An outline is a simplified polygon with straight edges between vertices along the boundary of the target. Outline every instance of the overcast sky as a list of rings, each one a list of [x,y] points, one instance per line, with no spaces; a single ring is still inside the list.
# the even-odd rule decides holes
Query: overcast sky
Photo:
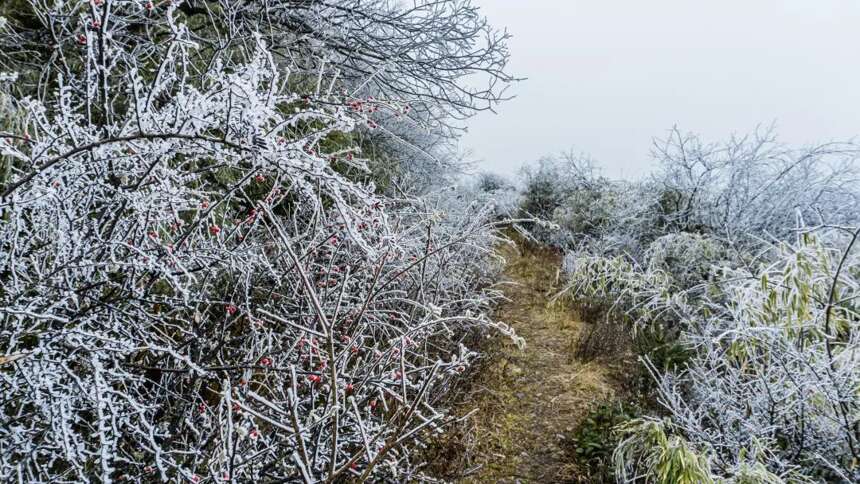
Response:
[[[510,89],[518,97],[501,106],[496,116],[488,112],[472,119],[462,147],[473,150],[471,158],[480,161],[479,168],[508,174],[515,173],[523,163],[570,148],[590,154],[602,164],[606,175],[631,177],[649,170],[651,140],[676,124],[684,131],[694,131],[712,140],[753,129],[757,124],[776,123],[782,140],[793,145],[860,136],[860,0],[475,0],[493,24],[513,34],[511,72],[529,78]]]

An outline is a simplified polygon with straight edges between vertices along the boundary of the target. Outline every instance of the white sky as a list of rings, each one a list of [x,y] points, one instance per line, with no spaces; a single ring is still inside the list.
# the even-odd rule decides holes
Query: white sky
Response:
[[[493,25],[513,33],[511,73],[528,79],[510,88],[517,98],[499,107],[498,116],[487,112],[472,119],[462,145],[482,169],[508,174],[543,155],[573,149],[591,154],[604,168],[604,173],[613,177],[638,175],[650,169],[650,141],[676,124],[684,131],[695,131],[711,141],[776,121],[781,140],[794,145],[860,136],[860,0],[475,0]]]

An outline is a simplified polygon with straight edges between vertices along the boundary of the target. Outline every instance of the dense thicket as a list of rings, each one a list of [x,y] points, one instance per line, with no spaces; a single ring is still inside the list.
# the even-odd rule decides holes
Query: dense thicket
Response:
[[[648,343],[636,346],[653,380],[665,414],[628,422],[618,429],[620,442],[615,454],[616,478],[631,482],[747,482],[858,481],[860,452],[860,363],[856,358],[860,345],[860,204],[858,148],[850,143],[833,143],[796,150],[778,143],[770,130],[712,145],[672,129],[669,138],[654,143],[659,170],[639,182],[613,182],[597,175],[587,159],[570,156],[545,160],[524,175],[523,209],[551,220],[558,230],[535,229],[533,235],[564,250],[568,287],[560,296],[604,314],[606,323]]]
[[[474,356],[459,339],[465,329],[498,327],[483,313],[494,293],[484,290],[496,267],[490,250],[496,239],[491,207],[414,180],[431,163],[444,172],[444,141],[460,118],[503,99],[505,35],[490,28],[468,0],[420,1],[408,5],[389,1],[101,0],[17,0],[0,4],[0,160],[3,168],[0,184],[0,480],[26,482],[193,481],[293,481],[406,479],[418,469],[411,450],[422,437],[444,428],[447,416],[433,405]],[[465,76],[485,75],[486,89],[466,88]]]

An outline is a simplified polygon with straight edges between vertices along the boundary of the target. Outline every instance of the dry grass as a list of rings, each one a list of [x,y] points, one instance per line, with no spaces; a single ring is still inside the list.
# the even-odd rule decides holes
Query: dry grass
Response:
[[[505,293],[509,301],[499,307],[495,317],[513,326],[518,334],[526,338],[528,346],[524,352],[502,338],[495,339],[482,350],[486,353],[485,364],[473,375],[469,388],[463,393],[454,408],[454,414],[464,415],[477,408],[476,413],[459,428],[448,434],[445,440],[433,446],[428,474],[461,482],[589,482],[577,464],[571,440],[580,420],[594,402],[611,399],[621,393],[626,356],[616,354],[614,358],[598,358],[585,361],[575,356],[581,339],[590,332],[590,325],[583,323],[572,309],[561,304],[551,304],[550,299],[557,290],[560,257],[550,250],[531,247],[521,242],[517,246],[500,248],[507,261]]]

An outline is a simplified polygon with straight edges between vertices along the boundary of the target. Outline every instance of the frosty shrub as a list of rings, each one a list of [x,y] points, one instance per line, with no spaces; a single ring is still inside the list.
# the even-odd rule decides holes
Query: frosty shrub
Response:
[[[566,254],[562,265],[568,279],[568,284],[559,294],[580,305],[589,305],[601,309],[607,318],[631,318],[639,325],[647,324],[638,318],[657,312],[657,308],[664,308],[669,295],[671,280],[667,274],[659,271],[651,271],[627,257],[593,255],[586,252],[573,251]]]
[[[503,176],[488,172],[482,172],[477,175],[475,183],[475,187],[479,192],[493,193],[502,190],[508,190],[516,188],[513,183]]]
[[[567,246],[573,235],[582,231],[587,231],[599,224],[598,220],[599,213],[595,213],[594,219],[582,216],[584,210],[590,210],[592,205],[605,204],[610,197],[603,192],[608,181],[599,176],[593,161],[589,158],[569,152],[556,157],[546,157],[539,160],[536,168],[526,167],[522,169],[523,187],[521,201],[522,211],[528,216],[551,222],[551,228],[545,224],[534,224],[531,231],[533,236],[542,242],[557,246]],[[559,223],[567,225],[568,230],[559,230]]]
[[[661,167],[651,180],[652,189],[660,195],[660,208],[666,230],[705,233],[712,233],[722,239],[744,244],[755,243],[754,238],[768,236],[784,239],[790,236],[798,212],[809,222],[837,224],[856,223],[860,207],[858,147],[850,142],[821,144],[805,148],[787,147],[778,141],[772,129],[759,130],[744,136],[734,136],[723,143],[706,143],[694,134],[683,134],[675,127],[665,139],[655,141],[653,153]]]
[[[697,310],[695,294],[677,290],[670,275],[662,271],[641,266],[628,256],[606,256],[589,254],[584,252],[569,252],[565,258],[565,269],[569,282],[556,297],[560,300],[577,308],[587,321],[593,323],[590,331],[578,343],[577,355],[582,358],[588,358],[613,355],[619,352],[632,350],[641,355],[648,354],[659,368],[671,368],[683,363],[689,351],[677,344],[677,337],[688,318],[688,313]]]
[[[525,170],[527,183],[523,198],[523,208],[534,207],[544,217],[552,206],[551,220],[560,230],[545,233],[535,229],[538,239],[566,248],[565,266],[571,280],[565,294],[580,303],[603,307],[614,317],[631,317],[640,327],[651,323],[673,326],[700,308],[690,301],[709,289],[715,267],[740,267],[752,262],[774,242],[791,239],[791,228],[806,220],[849,222],[858,220],[857,147],[851,143],[832,143],[805,149],[791,149],[778,143],[770,130],[708,146],[694,135],[682,135],[676,128],[666,140],[655,142],[655,153],[662,167],[647,179],[633,182],[611,182],[595,175],[593,165],[571,156],[561,161],[543,159],[536,170]]]
[[[707,457],[714,477],[740,483],[745,472],[758,466],[782,478],[855,482],[860,478],[856,463],[858,459],[858,429],[860,366],[855,356],[860,348],[860,307],[860,258],[857,245],[860,230],[834,229],[802,235],[796,243],[780,247],[772,262],[751,273],[743,270],[726,271],[719,284],[726,297],[725,302],[702,302],[702,310],[691,315],[680,340],[696,352],[683,370],[665,373],[654,370],[662,403],[670,413],[673,427],[697,453]],[[621,459],[619,467],[639,465],[634,460]]]
[[[642,480],[646,482],[688,484],[710,484],[714,482],[711,476],[708,460],[691,448],[689,443],[680,436],[667,434],[667,423],[647,418],[633,420],[620,424],[616,431],[622,438],[613,455],[616,465],[616,472],[621,482],[632,482]]]
[[[553,212],[552,221],[558,225],[560,230],[571,239],[567,245],[571,245],[574,240],[599,236],[614,220],[618,207],[618,191],[606,181],[605,184],[597,184],[572,191]]]
[[[671,279],[673,289],[680,290],[686,290],[705,283],[710,279],[714,267],[722,267],[726,265],[729,254],[725,247],[718,241],[710,237],[688,233],[672,233],[659,238],[650,244],[645,255],[650,270],[658,270],[668,275]]]
[[[413,96],[425,105],[415,123],[444,122],[439,113],[465,113],[470,103],[494,99],[490,90],[472,99],[465,90],[447,92],[459,77],[480,68],[492,73],[504,64],[503,49],[467,1],[419,2],[409,9],[384,2],[304,2],[65,0],[17,1],[0,6],[10,19],[0,39],[2,102],[0,217],[0,478],[3,482],[234,481],[408,480],[419,464],[410,450],[421,436],[444,429],[448,417],[433,404],[475,355],[458,342],[465,331],[495,328],[515,338],[510,328],[484,315],[495,293],[485,290],[498,266],[490,251],[497,240],[491,207],[480,203],[452,203],[400,193],[396,198],[377,193],[360,134],[384,129],[385,119],[408,116]],[[427,64],[372,63],[394,41],[405,63],[416,52],[444,52],[452,58]],[[412,26],[428,33],[424,43],[399,43]],[[369,84],[384,95],[362,94]],[[464,35],[473,41],[447,45]]]
[[[626,255],[647,266],[649,248],[657,239],[672,234],[697,234],[725,247],[731,260],[744,259],[773,241],[790,239],[798,218],[812,224],[856,224],[860,213],[860,172],[857,145],[851,142],[822,144],[806,148],[792,148],[779,143],[772,130],[761,130],[720,143],[707,144],[695,135],[673,129],[667,139],[655,141],[653,153],[660,167],[653,174],[636,181],[612,181],[598,175],[594,163],[586,157],[569,155],[539,160],[537,167],[524,169],[523,210],[559,226],[557,231],[534,230],[534,235],[541,241],[570,250],[586,247],[589,253],[615,256]]]
[[[483,200],[487,203],[491,204],[494,210],[494,216],[498,219],[513,218],[519,214],[521,203],[521,195],[520,191],[511,181],[504,177],[498,175],[487,173],[480,173],[474,183],[469,189],[472,193],[471,197],[479,200]]]

